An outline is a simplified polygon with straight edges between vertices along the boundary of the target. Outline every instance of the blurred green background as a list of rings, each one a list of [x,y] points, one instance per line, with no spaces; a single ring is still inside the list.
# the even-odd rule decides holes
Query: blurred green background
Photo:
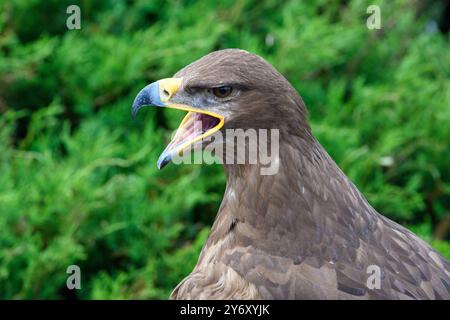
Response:
[[[156,170],[156,160],[183,116],[181,112],[144,109],[135,122],[130,119],[130,105],[140,88],[157,79],[171,76],[180,68],[211,51],[223,48],[238,47],[260,54],[282,72],[301,94],[309,109],[314,134],[377,210],[408,227],[450,259],[450,79],[449,8],[445,1],[298,1],[251,0],[229,1],[134,1],[14,0],[0,3],[0,298],[88,299],[131,298],[143,299],[166,298],[177,283],[192,270],[220,203],[226,180],[220,165],[170,165],[162,171]],[[78,264],[82,271],[82,290],[66,290],[66,267]],[[369,30],[366,26],[367,8],[371,3],[381,7],[382,30]],[[72,3],[81,7],[81,30],[68,30],[66,9]]]

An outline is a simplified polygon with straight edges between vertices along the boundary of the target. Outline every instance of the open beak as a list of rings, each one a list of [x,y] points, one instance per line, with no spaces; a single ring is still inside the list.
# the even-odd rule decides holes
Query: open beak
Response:
[[[136,97],[133,103],[131,112],[134,119],[140,108],[147,106],[157,106],[183,110],[188,112],[180,124],[173,138],[160,156],[157,163],[158,168],[161,169],[176,156],[189,146],[217,132],[224,124],[224,117],[218,114],[208,111],[194,108],[188,105],[171,103],[171,99],[177,92],[181,86],[182,78],[168,78],[159,80],[148,85],[141,90]]]

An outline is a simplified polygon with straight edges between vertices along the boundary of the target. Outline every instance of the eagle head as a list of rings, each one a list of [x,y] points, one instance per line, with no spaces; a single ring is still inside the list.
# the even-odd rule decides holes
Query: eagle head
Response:
[[[204,139],[219,131],[223,132],[227,129],[271,129],[276,128],[282,131],[292,131],[296,132],[309,131],[309,127],[306,120],[306,109],[299,95],[286,79],[266,61],[257,55],[238,49],[227,49],[213,52],[190,64],[179,71],[171,78],[161,79],[146,86],[137,95],[132,106],[132,113],[133,119],[142,106],[155,106],[171,108],[187,111],[186,115],[180,124],[175,135],[158,160],[158,169],[164,167],[173,157],[189,147],[202,148]]]

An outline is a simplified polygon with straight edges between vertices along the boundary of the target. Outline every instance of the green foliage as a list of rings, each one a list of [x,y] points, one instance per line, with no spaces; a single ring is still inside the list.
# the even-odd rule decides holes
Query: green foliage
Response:
[[[66,30],[66,8],[75,1],[19,1],[0,3],[0,246],[0,298],[80,298],[85,299],[166,298],[178,282],[192,270],[219,205],[225,181],[221,166],[169,166],[159,173],[156,168],[156,160],[183,115],[175,112],[143,110],[136,122],[130,119],[130,105],[138,90],[151,81],[170,76],[180,68],[209,52],[220,48],[239,47],[262,55],[277,67],[301,93],[309,109],[314,133],[337,162],[381,213],[409,227],[449,258],[450,159],[450,49],[448,33],[433,29],[433,22],[442,20],[440,2],[376,1],[382,11],[382,30],[368,30],[366,25],[368,1],[275,1],[271,0],[211,1],[78,1],[82,14],[81,30]],[[66,267],[72,264],[80,265],[82,272],[82,290],[66,291]]]

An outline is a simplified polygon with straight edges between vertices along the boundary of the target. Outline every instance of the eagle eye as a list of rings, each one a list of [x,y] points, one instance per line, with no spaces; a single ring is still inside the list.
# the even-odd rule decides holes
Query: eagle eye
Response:
[[[225,98],[229,96],[232,93],[233,89],[231,86],[222,86],[220,87],[216,87],[212,89],[213,94],[217,97],[220,98]]]

